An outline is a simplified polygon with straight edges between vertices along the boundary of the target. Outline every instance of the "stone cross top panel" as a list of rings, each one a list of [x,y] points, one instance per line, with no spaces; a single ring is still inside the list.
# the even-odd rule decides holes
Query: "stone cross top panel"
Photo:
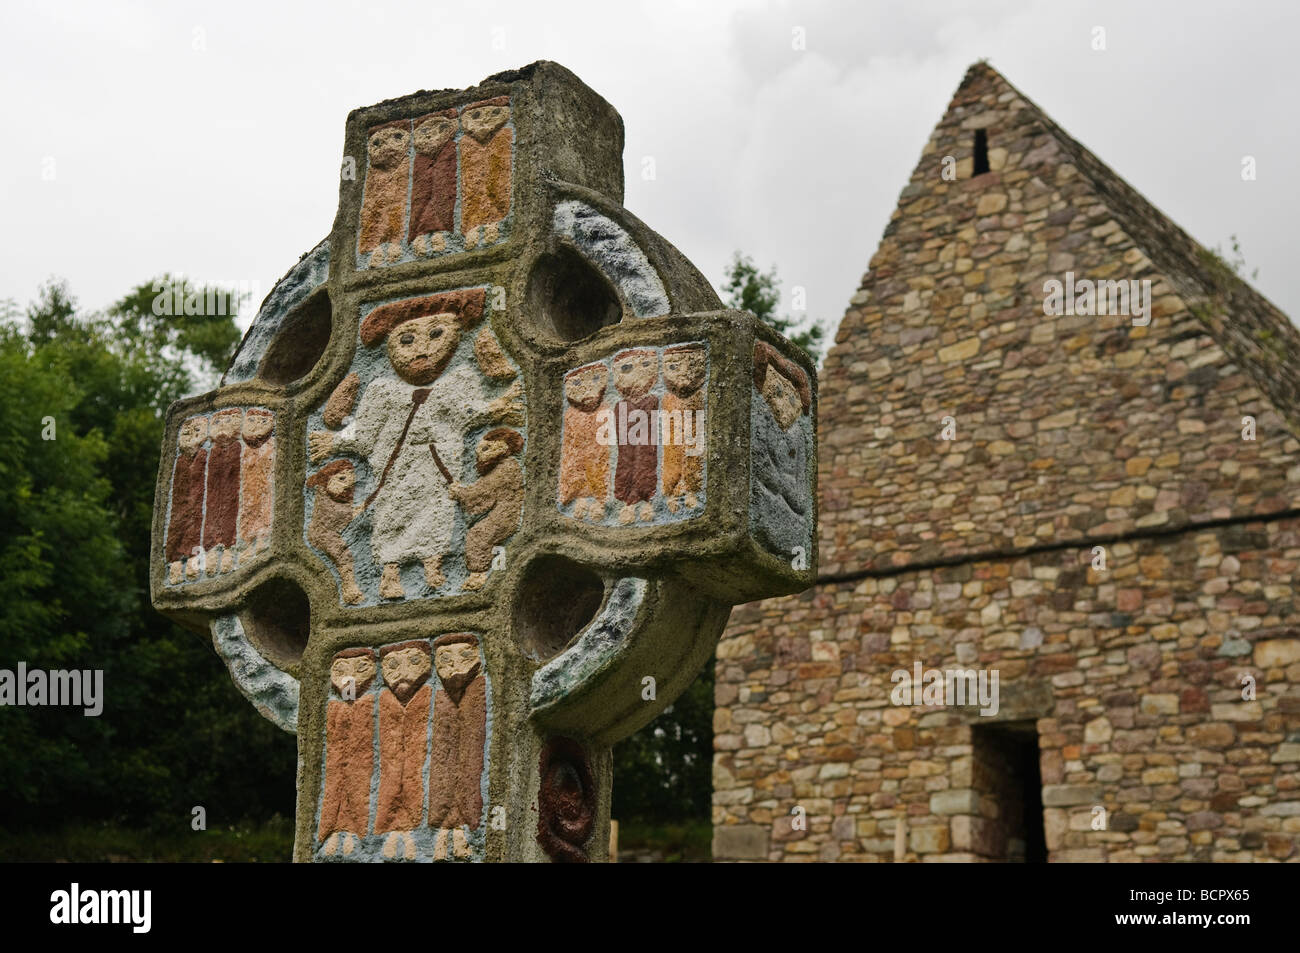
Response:
[[[466,90],[423,92],[352,112],[347,122],[338,214],[330,236],[302,258],[268,295],[217,390],[170,408],[157,489],[151,584],[156,608],[209,635],[237,685],[265,716],[298,736],[297,861],[602,860],[607,854],[612,744],[650,721],[688,685],[708,657],[734,604],[807,588],[815,573],[815,370],[806,355],[746,313],[723,310],[710,285],[679,252],[622,208],[622,121],[614,109],[562,66],[541,62]]]

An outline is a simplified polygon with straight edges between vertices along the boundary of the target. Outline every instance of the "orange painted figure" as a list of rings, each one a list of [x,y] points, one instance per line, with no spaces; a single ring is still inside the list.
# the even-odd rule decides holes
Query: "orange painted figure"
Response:
[[[674,513],[682,506],[689,510],[699,506],[698,494],[703,490],[703,436],[705,401],[704,384],[707,372],[707,363],[704,348],[698,345],[685,345],[667,348],[664,353],[663,368],[667,392],[662,403],[662,427],[663,459],[662,489],[668,509]]]
[[[327,855],[350,855],[356,847],[358,838],[367,831],[373,759],[374,701],[369,689],[376,673],[375,652],[366,648],[355,648],[336,653],[331,668],[331,683],[340,697],[328,701],[327,714],[324,790],[318,836]]]
[[[571,370],[565,377],[565,398],[567,405],[564,412],[560,478],[558,499],[562,507],[574,502],[573,517],[580,519],[600,520],[604,515],[609,495],[609,447],[598,439],[603,416],[601,412],[609,375],[608,368],[601,362]]]
[[[411,140],[410,121],[404,120],[379,126],[371,130],[368,143],[368,159],[360,224],[358,251],[363,256],[369,255],[371,267],[392,263],[401,258],[410,165],[409,149]]]
[[[381,666],[385,688],[380,691],[379,713],[380,776],[374,830],[376,834],[389,833],[382,848],[385,859],[415,859],[414,831],[420,824],[424,803],[423,777],[432,691],[428,682],[431,672],[431,657],[429,643],[416,640],[383,647],[380,652]]]
[[[241,461],[238,530],[241,559],[269,549],[273,504],[273,477],[275,453],[274,416],[271,411],[259,408],[251,408],[246,411],[242,429],[244,449]]]
[[[461,226],[467,248],[495,243],[499,236],[499,225],[509,212],[511,196],[511,161],[514,131],[507,126],[511,114],[509,96],[502,96],[469,105],[462,112],[460,121],[463,132],[459,145],[461,184]]]
[[[441,685],[435,698],[429,804],[429,824],[436,830],[434,860],[446,859],[448,832],[450,832],[454,857],[469,856],[468,832],[478,828],[483,810],[481,783],[486,735],[486,683],[482,674],[477,637],[469,633],[450,633],[434,640],[435,665]]]

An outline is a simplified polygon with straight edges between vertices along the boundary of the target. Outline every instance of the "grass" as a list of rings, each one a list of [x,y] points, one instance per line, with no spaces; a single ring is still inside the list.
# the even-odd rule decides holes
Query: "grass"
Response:
[[[662,857],[662,861],[668,863],[711,862],[712,825],[708,820],[658,824],[629,820],[619,822],[619,851],[651,851]]]
[[[109,824],[77,823],[55,830],[0,830],[0,862],[231,862],[290,862],[294,835],[292,819],[277,817],[265,822],[194,831],[186,828],[164,831],[132,828]]]

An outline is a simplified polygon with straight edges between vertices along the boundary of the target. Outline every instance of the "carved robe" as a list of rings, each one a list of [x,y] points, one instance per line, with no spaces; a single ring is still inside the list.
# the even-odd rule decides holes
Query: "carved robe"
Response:
[[[194,550],[200,546],[202,541],[203,503],[208,455],[208,451],[201,448],[191,455],[179,454],[173,471],[170,519],[167,532],[166,553],[169,562],[182,561],[195,554]]]
[[[651,500],[655,493],[658,464],[657,438],[652,442],[654,419],[651,412],[658,409],[659,399],[655,394],[646,394],[640,397],[624,398],[615,408],[615,424],[624,419],[628,420],[628,437],[634,430],[645,435],[643,443],[622,442],[625,435],[620,432],[614,483],[614,496],[620,502],[629,504]],[[644,426],[633,428],[632,413],[639,410],[645,412]]]
[[[600,428],[600,413],[595,409],[589,412],[571,405],[564,410],[559,500],[561,504],[568,504],[579,498],[593,498],[603,502],[609,498],[609,447],[598,442],[597,433]]]
[[[699,493],[703,486],[703,454],[689,455],[684,440],[684,433],[688,425],[693,439],[700,441],[703,436],[697,429],[698,417],[695,412],[704,409],[705,403],[703,390],[699,389],[684,398],[670,392],[665,395],[662,406],[664,426],[663,441],[663,470],[662,487],[665,495],[678,496],[688,493]],[[703,450],[703,443],[696,443],[695,449]],[[678,417],[683,421],[680,430],[676,421]],[[688,414],[690,423],[686,423]]]
[[[206,486],[206,510],[203,533],[203,545],[206,550],[219,544],[229,548],[235,544],[239,507],[241,444],[237,436],[216,438],[209,453]]]
[[[486,681],[480,673],[461,686],[449,684],[438,690],[434,705],[433,743],[430,768],[429,825],[434,828],[447,829],[468,825],[470,829],[478,829],[483,809],[481,780],[484,764],[484,745],[486,737]]]
[[[325,780],[318,839],[323,841],[336,832],[347,832],[362,835],[367,831],[373,760],[374,707],[372,694],[366,692],[353,701],[330,699],[327,712]]]
[[[256,445],[246,445],[241,462],[241,483],[239,509],[239,539],[251,547],[255,544],[265,545],[269,543],[273,501],[272,490],[275,442],[273,434],[269,434]]]
[[[381,690],[379,699],[380,775],[374,833],[414,830],[420,823],[424,798],[423,773],[432,687],[426,682],[412,696],[405,707],[391,690]]]
[[[471,135],[463,135],[460,139],[461,176],[464,186],[461,207],[461,230],[466,233],[477,226],[495,223],[504,219],[509,211],[511,186],[511,160],[513,129],[503,125],[485,143],[481,143]]]

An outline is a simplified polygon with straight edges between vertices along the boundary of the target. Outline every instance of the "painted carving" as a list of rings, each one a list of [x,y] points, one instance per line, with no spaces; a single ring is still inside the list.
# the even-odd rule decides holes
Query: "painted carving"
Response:
[[[461,337],[483,318],[486,291],[478,288],[392,302],[373,308],[362,322],[360,332],[363,349],[356,360],[373,372],[361,395],[354,419],[336,432],[318,430],[309,435],[311,460],[318,465],[331,455],[350,454],[365,462],[369,476],[364,500],[354,511],[359,536],[369,532],[371,555],[380,572],[377,594],[381,600],[403,599],[409,595],[402,568],[417,565],[422,568],[426,591],[417,595],[431,595],[448,584],[443,561],[452,553],[474,559],[467,588],[481,586],[486,573],[477,551],[486,539],[490,564],[491,548],[513,532],[519,513],[512,519],[507,514],[511,482],[523,483],[518,463],[507,466],[478,493],[467,491],[472,513],[494,492],[499,509],[488,500],[489,522],[473,534],[475,555],[468,554],[451,489],[464,476],[467,438],[478,428],[496,423],[523,424],[522,382],[517,380],[501,393],[506,378],[497,365],[489,376],[475,363],[473,347]]]
[[[457,152],[455,138],[459,125],[456,110],[452,108],[414,121],[414,164],[409,235],[412,246],[418,255],[425,257],[446,250],[448,238],[453,231],[457,188]]]
[[[662,492],[669,511],[677,512],[679,508],[694,509],[699,505],[699,494],[703,488],[703,458],[701,454],[687,454],[685,427],[699,419],[696,415],[705,411],[703,387],[707,371],[707,357],[700,345],[682,345],[665,349],[663,361],[664,376],[667,392],[663,400],[664,424]]]
[[[464,185],[462,201],[462,228],[467,249],[479,244],[493,244],[499,239],[499,227],[509,210],[510,201],[513,130],[505,125],[510,117],[509,97],[502,96],[468,105],[461,116],[461,123],[466,133],[460,140],[461,174]]]
[[[511,206],[512,172],[514,134],[508,95],[381,125],[370,130],[367,151],[368,162],[358,238],[358,266],[373,268],[496,244],[504,238]]]
[[[481,438],[476,451],[476,467],[480,478],[471,484],[450,483],[448,492],[469,514],[482,514],[481,518],[470,527],[466,536],[465,554],[469,575],[461,587],[466,590],[478,590],[485,584],[492,565],[494,547],[509,538],[518,528],[523,506],[524,492],[523,472],[517,459],[523,448],[523,439],[518,432],[507,428],[497,428],[487,433]]]
[[[178,436],[178,452],[172,476],[165,550],[168,564],[167,581],[169,586],[214,577],[269,552],[273,504],[273,480],[275,449],[273,413],[265,408],[233,408],[184,420]]]
[[[210,423],[211,448],[209,452],[205,497],[205,511],[203,537],[203,546],[209,571],[226,572],[233,568],[234,552],[239,506],[241,444],[239,438],[242,427],[243,412],[238,408],[229,408],[218,412],[212,416]]]
[[[557,501],[560,510],[574,519],[605,523],[607,512],[616,525],[665,522],[696,516],[704,506],[708,360],[707,347],[703,342],[688,342],[661,348],[637,348],[620,351],[608,359],[574,369],[565,376],[563,431]]]
[[[238,526],[240,560],[269,550],[273,500],[274,448],[274,416],[270,411],[259,408],[250,408],[245,413],[241,435],[244,445],[241,461]]]
[[[203,514],[203,502],[208,452],[203,448],[208,435],[208,421],[206,417],[192,417],[183,422],[178,437],[178,452],[171,482],[171,504],[166,547],[169,566],[169,581],[174,584],[182,582],[182,568],[186,577],[197,578],[200,570],[201,537]]]
[[[367,830],[373,768],[374,696],[370,690],[376,673],[375,652],[366,648],[354,648],[337,653],[331,665],[330,678],[336,696],[327,702],[327,713],[324,788],[317,839],[324,844],[324,854],[350,856]]]
[[[568,406],[564,409],[559,501],[561,508],[573,503],[572,515],[577,518],[598,521],[604,517],[609,493],[609,448],[597,438],[602,425],[602,416],[598,412],[603,405],[609,377],[609,369],[604,363],[596,363],[569,372],[565,379],[565,399]]]
[[[637,519],[650,522],[654,514],[650,501],[655,494],[658,457],[658,449],[651,437],[650,430],[659,408],[659,397],[649,392],[659,376],[658,356],[654,350],[638,349],[621,352],[614,357],[614,384],[621,398],[615,406],[615,420],[627,422],[627,441],[620,439],[614,481],[614,497],[623,506],[618,515],[619,522],[626,525]]]
[[[379,699],[380,782],[377,797],[374,833],[389,835],[384,839],[383,856],[387,859],[415,860],[416,855],[415,833],[422,817],[424,802],[423,776],[432,686],[428,685],[431,669],[430,647],[426,641],[414,640],[384,647],[379,651],[384,684]]]
[[[811,492],[806,475],[812,439],[809,411],[811,400],[810,384],[804,371],[764,342],[757,342],[754,351],[754,390],[751,402],[752,428],[751,522],[757,537],[772,552],[787,557],[798,547],[806,553],[811,543]]]
[[[540,763],[538,842],[549,857],[558,862],[588,862],[585,845],[592,832],[596,811],[596,793],[594,779],[584,751],[577,742],[566,738],[555,738],[548,743],[541,756]]]
[[[307,478],[306,485],[316,491],[306,537],[309,543],[331,559],[340,577],[344,602],[355,605],[363,601],[364,596],[357,583],[352,554],[342,535],[355,516],[354,493],[356,478],[354,465],[346,460],[334,460]]]
[[[367,169],[360,221],[358,248],[360,255],[368,259],[372,267],[396,262],[401,259],[403,230],[408,182],[410,174],[410,120],[403,120],[377,127],[370,132],[367,151]]]
[[[469,834],[479,827],[483,811],[482,786],[486,733],[486,683],[483,675],[477,636],[469,633],[452,633],[438,637],[433,643],[435,663],[440,685],[434,701],[432,748],[430,767],[429,824],[435,831],[434,860],[446,859],[449,839],[453,856],[459,859],[470,855]]]
[[[350,373],[337,386],[326,403],[322,415],[325,425],[332,429],[340,429],[345,425],[355,406],[360,387],[360,377],[355,373]]]

